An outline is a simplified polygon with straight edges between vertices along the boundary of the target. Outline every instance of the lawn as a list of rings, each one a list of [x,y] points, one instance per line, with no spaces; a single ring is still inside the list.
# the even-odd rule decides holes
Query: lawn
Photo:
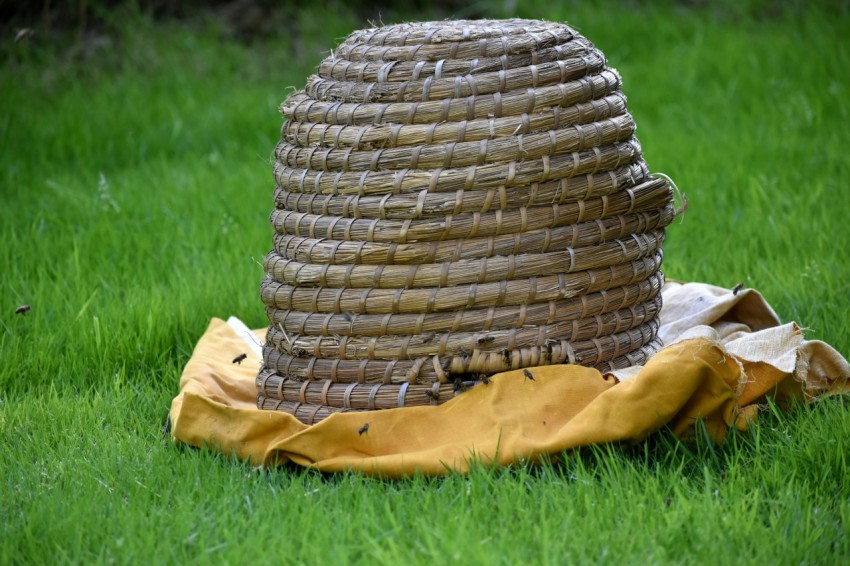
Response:
[[[271,246],[272,175],[269,157],[279,134],[278,104],[343,36],[369,24],[342,7],[331,15],[310,12],[281,23],[280,33],[245,40],[214,17],[155,22],[139,13],[116,12],[101,31],[83,36],[36,34],[18,43],[7,33],[0,52],[0,466],[0,563],[109,562],[318,562],[437,563],[701,562],[835,563],[850,556],[850,412],[844,399],[832,399],[785,413],[768,406],[748,433],[732,435],[723,446],[681,443],[664,430],[642,445],[592,447],[541,467],[476,468],[467,476],[383,481],[290,468],[258,472],[243,463],[209,451],[175,447],[160,435],[183,366],[210,318],[235,314],[255,328],[266,320],[258,295],[262,258]],[[516,15],[571,22],[599,46],[622,75],[648,164],[673,178],[690,202],[684,221],[669,228],[664,269],[669,278],[758,288],[784,319],[796,321],[846,355],[850,354],[850,127],[850,45],[845,38],[850,16],[838,8],[777,10],[767,1],[744,8],[683,7],[667,2],[653,9],[631,2],[556,5],[534,0],[517,4]],[[509,16],[503,3],[485,12],[494,17]],[[14,314],[20,304],[32,305],[27,315]]]

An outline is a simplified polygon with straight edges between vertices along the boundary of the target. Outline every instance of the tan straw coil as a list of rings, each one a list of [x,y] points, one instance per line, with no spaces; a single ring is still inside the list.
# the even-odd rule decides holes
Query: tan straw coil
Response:
[[[622,91],[620,76],[590,42],[566,25],[534,20],[478,20],[403,24],[354,32],[324,60],[302,90],[289,97],[280,108],[285,117],[274,165],[273,250],[266,256],[261,294],[270,324],[257,383],[259,408],[286,411],[309,425],[338,412],[440,404],[500,371],[550,364],[580,364],[605,371],[643,363],[656,351],[664,229],[674,218],[670,185],[649,173]]]

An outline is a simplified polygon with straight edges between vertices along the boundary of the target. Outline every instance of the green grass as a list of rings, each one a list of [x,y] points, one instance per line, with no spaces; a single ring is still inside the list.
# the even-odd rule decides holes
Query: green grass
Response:
[[[268,160],[281,124],[275,107],[342,35],[364,24],[343,11],[332,17],[300,18],[301,33],[238,43],[216,21],[155,25],[139,15],[114,23],[108,34],[65,48],[62,42],[36,35],[30,44],[5,44],[0,79],[0,515],[0,562],[241,562],[254,559],[307,563],[350,560],[399,562],[720,562],[833,563],[850,555],[850,489],[847,458],[850,418],[845,403],[835,399],[785,414],[768,410],[749,434],[733,435],[724,446],[679,443],[664,431],[640,446],[591,448],[541,468],[474,469],[470,476],[385,482],[345,474],[329,477],[293,468],[255,474],[249,466],[210,452],[175,448],[159,436],[181,369],[210,317],[236,314],[255,327],[265,319],[256,291],[263,272],[257,262],[271,245],[267,221],[273,187]],[[593,3],[560,8],[545,2],[522,2],[519,15],[571,21],[596,43],[625,77],[625,88],[650,167],[672,176],[691,203],[684,222],[672,227],[665,248],[665,272],[671,277],[731,286],[740,281],[763,292],[784,320],[796,320],[846,354],[850,354],[850,228],[846,219],[850,202],[850,86],[846,15],[809,9],[788,13],[726,9],[639,8],[633,3]],[[34,307],[26,317],[12,314],[22,302]]]

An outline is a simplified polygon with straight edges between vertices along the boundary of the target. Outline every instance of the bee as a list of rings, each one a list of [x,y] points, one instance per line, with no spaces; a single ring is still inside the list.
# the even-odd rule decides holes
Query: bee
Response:
[[[487,335],[482,337],[477,340],[478,345],[482,345],[492,343],[495,339],[495,337],[491,335]]]
[[[369,430],[369,423],[366,423],[358,429],[358,435],[362,436],[365,433]]]
[[[307,355],[307,351],[303,348],[297,346],[292,348],[292,354],[296,357],[304,357]]]
[[[453,388],[454,392],[462,392],[466,390],[466,386],[464,384],[462,379],[460,378],[456,378],[453,384]]]
[[[506,367],[510,367],[510,366],[512,362],[512,358],[510,353],[511,352],[506,349],[501,352],[503,363]]]
[[[232,360],[233,365],[234,364],[239,364],[247,358],[247,354],[245,353],[241,353]]]
[[[26,27],[18,30],[16,34],[14,40],[16,44],[30,37],[34,34],[34,29]]]
[[[743,282],[736,284],[735,286],[732,290],[733,295],[736,295],[744,289],[744,285]]]
[[[171,430],[172,423],[170,417],[170,412],[166,417],[162,430],[162,439],[168,438],[167,437]]]
[[[524,376],[528,379],[534,381],[534,378],[532,373],[528,369],[524,369],[523,372]]]
[[[15,314],[19,314],[24,315],[29,311],[30,311],[32,307],[28,304],[24,304],[16,308],[15,313]]]
[[[486,385],[489,385],[490,381],[490,376],[486,374],[480,374],[479,378],[482,383]]]
[[[425,392],[426,396],[434,400],[435,401],[439,401],[439,391],[435,391],[432,389],[426,389]]]

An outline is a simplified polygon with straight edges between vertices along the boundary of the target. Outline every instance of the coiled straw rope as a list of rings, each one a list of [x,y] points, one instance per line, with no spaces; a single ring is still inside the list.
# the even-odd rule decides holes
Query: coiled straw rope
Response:
[[[566,25],[534,20],[476,20],[402,24],[353,32],[307,79],[305,88],[280,105],[286,119],[275,154],[274,247],[265,260],[261,295],[270,323],[257,383],[259,408],[286,411],[311,425],[333,413],[442,403],[495,372],[546,364],[578,364],[609,370],[643,363],[656,351],[664,229],[675,217],[669,178],[649,174],[622,91],[620,77],[591,42]]]

